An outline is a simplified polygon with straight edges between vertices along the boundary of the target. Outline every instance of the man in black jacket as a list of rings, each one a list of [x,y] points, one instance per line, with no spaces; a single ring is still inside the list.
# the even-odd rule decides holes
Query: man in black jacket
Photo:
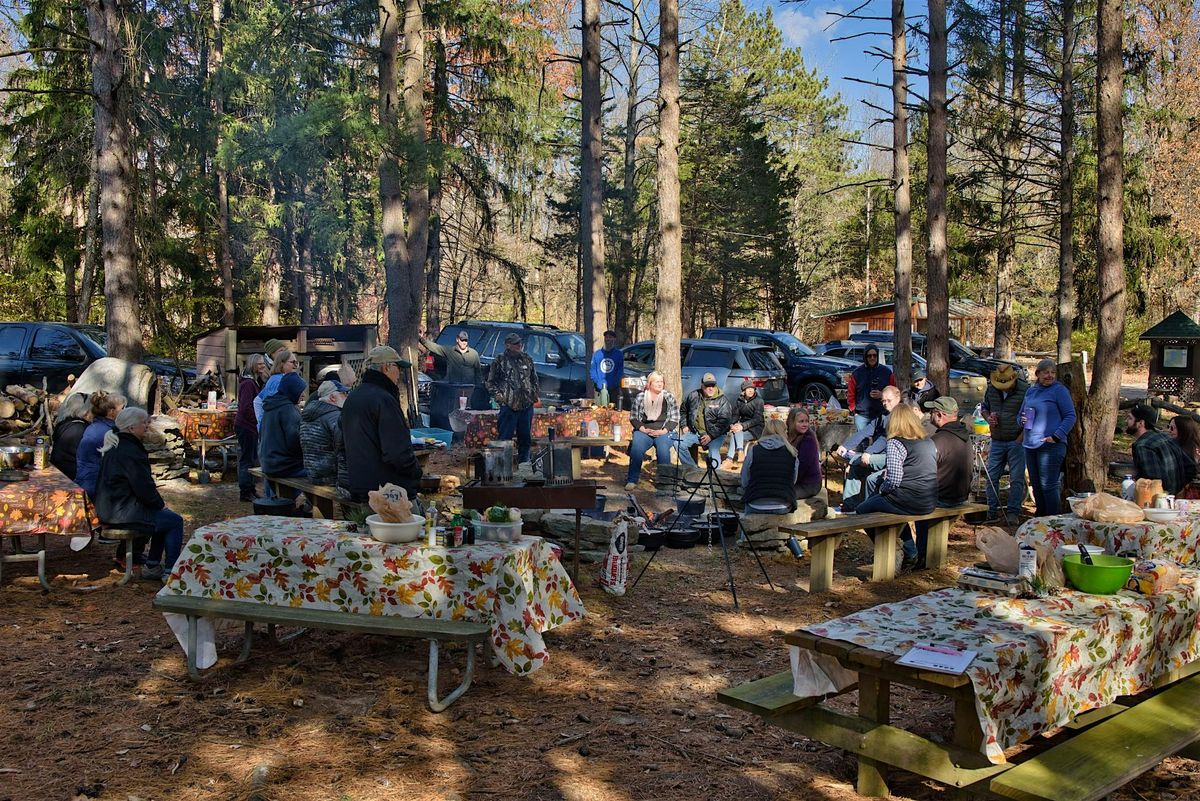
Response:
[[[411,367],[392,347],[378,346],[370,351],[361,384],[351,391],[343,406],[340,422],[346,454],[349,489],[352,499],[365,501],[369,492],[389,483],[405,487],[410,497],[416,497],[422,472],[412,446],[410,430],[399,402],[399,383],[401,370]]]
[[[692,467],[698,466],[690,453],[690,446],[697,444],[708,450],[709,458],[720,464],[720,451],[733,422],[733,406],[718,385],[714,373],[704,373],[701,388],[689,394],[681,408],[679,436],[677,452],[682,464]]]
[[[477,409],[487,408],[487,397],[484,388],[484,375],[479,352],[469,345],[469,333],[465,330],[459,330],[453,348],[445,347],[422,335],[418,337],[419,343],[435,356],[444,360],[446,367],[445,379],[431,384],[430,411],[430,421],[433,427],[449,429],[449,414],[458,408],[458,397],[465,395],[468,399],[468,408]]]
[[[941,396],[934,400],[925,402],[922,407],[930,413],[932,422],[937,429],[931,438],[936,450],[938,507],[949,508],[963,504],[969,499],[971,487],[972,469],[974,455],[969,442],[970,433],[958,416],[959,408],[956,400],[949,396]],[[929,521],[916,521],[916,539],[918,554],[915,569],[925,569],[928,533],[930,526]]]

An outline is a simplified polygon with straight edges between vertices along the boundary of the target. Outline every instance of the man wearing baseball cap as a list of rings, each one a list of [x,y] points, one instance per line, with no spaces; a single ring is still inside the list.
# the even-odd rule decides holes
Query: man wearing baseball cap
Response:
[[[459,329],[453,347],[445,347],[422,335],[418,337],[420,344],[436,357],[444,360],[446,367],[445,380],[435,381],[431,387],[430,410],[430,421],[433,426],[446,429],[450,428],[449,415],[457,406],[460,395],[467,396],[469,409],[486,405],[486,399],[480,389],[485,381],[479,352],[470,346],[468,331]]]
[[[690,447],[697,444],[708,450],[708,458],[720,464],[720,450],[732,425],[733,407],[718,385],[717,379],[713,373],[704,373],[700,388],[689,394],[681,408],[680,420],[681,425],[678,431],[677,451],[682,464],[692,467],[698,467],[690,452]]]
[[[315,399],[310,398],[301,413],[300,434],[304,465],[308,478],[313,484],[324,485],[346,484],[347,476],[340,421],[342,407],[350,390],[337,380],[327,380],[320,385]]]
[[[387,346],[376,346],[368,354],[361,384],[351,392],[343,404],[340,422],[346,455],[347,487],[353,500],[365,501],[369,492],[389,483],[404,487],[411,498],[417,494],[422,473],[412,446],[410,430],[399,401],[399,383],[402,370],[412,366],[392,348]]]
[[[505,336],[505,349],[490,365],[486,386],[499,405],[498,438],[503,441],[511,440],[515,434],[517,440],[518,462],[529,462],[532,442],[531,432],[534,409],[539,402],[539,380],[532,358],[523,351],[523,341],[519,333],[511,332]]]
[[[1127,412],[1126,433],[1135,439],[1132,447],[1135,478],[1160,479],[1165,493],[1174,494],[1189,483],[1195,475],[1196,465],[1173,438],[1157,429],[1158,411],[1147,404],[1137,404]]]
[[[928,411],[936,430],[931,438],[935,447],[937,468],[937,506],[947,508],[961,505],[969,499],[971,487],[973,452],[969,443],[970,432],[959,418],[959,408],[956,400],[949,396],[942,396],[923,403],[923,410]],[[916,521],[916,533],[917,557],[914,569],[925,569],[928,533],[930,526],[929,521]]]

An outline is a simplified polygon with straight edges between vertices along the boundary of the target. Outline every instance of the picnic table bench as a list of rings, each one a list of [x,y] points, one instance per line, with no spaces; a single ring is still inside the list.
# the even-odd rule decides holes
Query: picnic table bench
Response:
[[[484,622],[360,614],[329,610],[285,607],[254,602],[172,595],[165,591],[154,598],[153,606],[157,611],[185,616],[187,621],[187,670],[193,680],[204,679],[197,666],[198,641],[196,637],[200,618],[223,618],[244,621],[245,626],[241,653],[235,663],[240,663],[248,659],[252,644],[255,622],[268,625],[272,634],[277,625],[345,631],[351,633],[429,639],[429,662],[427,682],[427,703],[433,712],[443,711],[468,690],[473,680],[476,644],[482,644],[490,655],[490,625]],[[464,642],[467,647],[467,662],[461,683],[444,698],[438,699],[439,642],[444,640]]]
[[[343,516],[348,512],[362,513],[370,510],[366,503],[358,502],[340,497],[335,486],[313,484],[304,478],[266,477],[261,468],[250,468],[251,475],[268,483],[276,495],[283,496],[285,487],[301,491],[312,501],[314,517],[322,519],[338,519],[338,510],[340,506]]]
[[[992,764],[979,750],[981,734],[975,712],[975,697],[969,678],[900,666],[892,655],[798,631],[786,636],[787,642],[831,655],[858,673],[858,681],[835,693],[808,697],[793,695],[793,675],[789,670],[717,692],[721,703],[755,714],[770,723],[860,756],[856,792],[866,796],[887,796],[886,766],[896,767],[966,791],[980,798],[1009,798],[1018,801],[1097,801],[1173,754],[1200,759],[1200,717],[1194,712],[1200,699],[1200,663],[1194,663],[1155,682],[1153,691],[1081,714],[1058,734],[1049,748],[1019,763]],[[950,743],[937,743],[889,724],[891,683],[900,683],[946,696],[954,700],[954,730]],[[821,706],[823,700],[857,689],[859,695],[858,716],[843,714]]]
[[[832,589],[833,557],[842,535],[866,529],[875,529],[874,552],[871,581],[882,581],[894,578],[896,570],[896,545],[900,531],[911,523],[930,520],[926,561],[928,566],[935,569],[945,566],[949,530],[953,521],[963,515],[987,511],[988,505],[968,502],[955,507],[937,508],[927,515],[902,515],[883,513],[853,514],[779,526],[780,531],[806,539],[812,554],[810,577],[810,591],[819,592]]]

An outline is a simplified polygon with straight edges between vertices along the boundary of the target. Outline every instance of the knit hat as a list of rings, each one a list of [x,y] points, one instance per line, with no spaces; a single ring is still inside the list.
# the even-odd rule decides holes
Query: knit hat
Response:
[[[702,382],[702,386],[717,386],[717,380],[714,374],[710,372],[703,374]]]
[[[297,403],[307,388],[307,382],[299,373],[291,372],[283,375],[280,381],[279,388],[279,393],[285,396],[293,403]]]
[[[912,370],[911,377],[911,381],[915,382],[916,381],[927,377],[926,371],[917,367],[916,369]]]
[[[755,385],[752,380],[748,379],[744,379],[740,386],[740,390],[743,391],[750,388],[755,388]]]
[[[393,363],[405,369],[411,367],[411,363],[401,358],[399,354],[394,348],[384,345],[374,347],[368,352],[367,363],[375,365],[379,365]]]
[[[991,373],[990,380],[991,385],[999,391],[1006,392],[1010,390],[1015,386],[1017,379],[1017,373],[1011,364],[1002,364]]]
[[[1145,404],[1137,404],[1130,410],[1130,414],[1136,419],[1144,422],[1148,430],[1156,430],[1159,414],[1157,409]]]
[[[349,391],[347,387],[339,381],[335,380],[327,380],[322,382],[318,389],[317,395],[320,400],[326,400],[328,397],[336,392],[346,393]]]
[[[264,345],[264,354],[271,358],[278,350],[287,346],[283,341],[275,338],[270,338]]]

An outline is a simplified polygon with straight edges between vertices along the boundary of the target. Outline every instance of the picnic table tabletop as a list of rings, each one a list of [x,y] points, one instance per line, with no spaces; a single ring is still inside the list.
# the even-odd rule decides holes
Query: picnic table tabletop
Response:
[[[964,674],[972,686],[982,739],[980,749],[993,763],[1004,763],[1004,750],[1067,723],[1083,712],[1106,706],[1119,697],[1149,690],[1159,679],[1195,661],[1200,653],[1200,571],[1185,568],[1178,587],[1155,596],[1123,591],[1113,595],[1096,595],[1066,590],[1060,596],[1041,599],[1013,599],[952,588],[878,606],[803,629],[786,637],[793,651],[793,675],[796,695],[813,695],[810,688],[847,683],[845,659],[813,649],[815,639],[849,643],[861,652],[878,656],[876,668],[896,682],[913,684],[911,669],[898,669],[888,676],[888,666],[916,644],[934,644],[979,652]],[[944,676],[948,687],[961,677]]]
[[[1016,533],[1017,539],[1035,545],[1087,544],[1102,547],[1113,554],[1134,550],[1139,558],[1150,559],[1156,558],[1169,560],[1182,565],[1197,565],[1200,561],[1200,514],[1183,514],[1173,523],[1158,523],[1147,521],[1132,523],[1100,523],[1069,514],[1056,516],[1033,518],[1022,524]]]
[[[182,437],[190,443],[200,439],[221,440],[233,435],[236,409],[223,408],[213,409],[187,408],[179,407],[168,413],[179,422]]]
[[[390,615],[485,622],[491,625],[493,650],[508,672],[524,676],[540,668],[549,658],[542,633],[584,616],[584,607],[554,548],[540,537],[522,537],[512,543],[489,542],[455,548],[377,542],[367,533],[350,532],[348,522],[251,515],[198,528],[187,542],[162,593],[368,615]]]
[[[557,437],[570,438],[589,435],[589,424],[595,423],[595,436],[612,441],[614,425],[621,428],[621,439],[628,439],[630,435],[630,416],[629,411],[597,407],[586,408],[569,407],[565,409],[535,409],[532,424],[532,437],[547,437],[549,428],[554,427]],[[464,432],[464,442],[468,447],[479,448],[498,438],[499,410],[453,410],[450,415],[454,430]]]
[[[86,492],[55,467],[50,467],[43,470],[28,471],[29,479],[24,481],[0,483],[0,536],[17,536],[33,534],[85,534],[100,523],[87,501]]]

